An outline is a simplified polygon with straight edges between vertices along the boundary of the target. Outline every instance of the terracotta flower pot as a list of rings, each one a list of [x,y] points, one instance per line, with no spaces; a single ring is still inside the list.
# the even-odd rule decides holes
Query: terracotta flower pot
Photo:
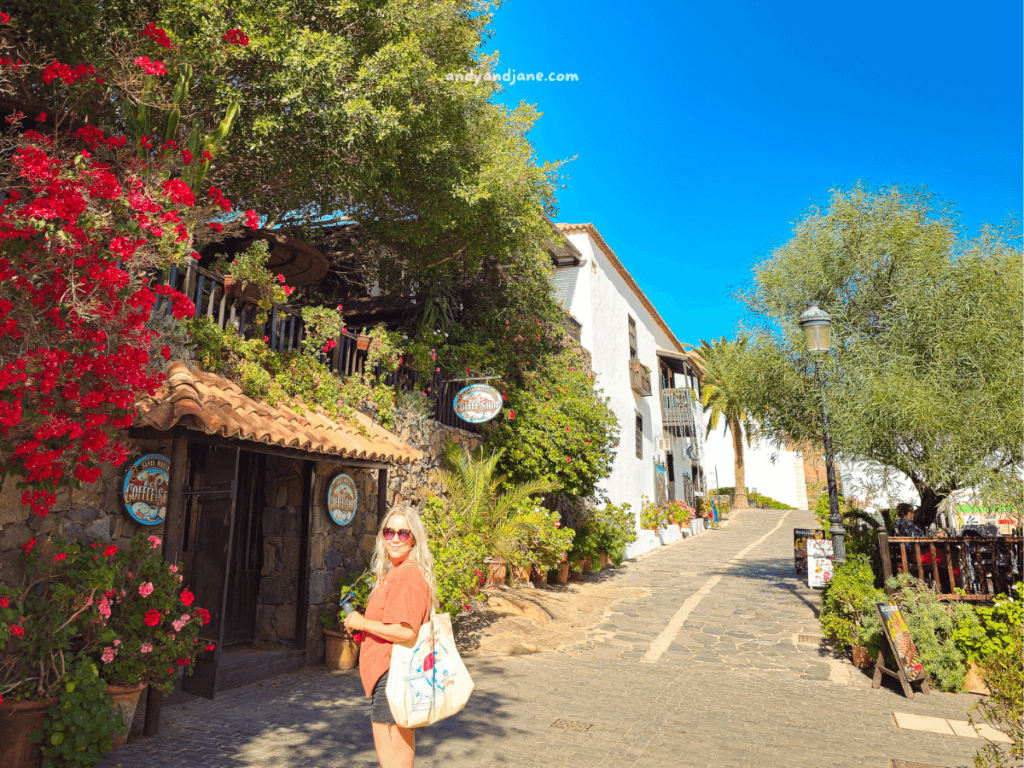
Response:
[[[0,703],[0,766],[7,768],[36,768],[41,765],[42,755],[30,739],[32,732],[43,727],[49,707],[59,699],[55,698],[45,701],[19,701],[7,700]]]
[[[600,565],[600,569],[603,570],[609,567],[611,562],[609,555],[605,552],[600,552],[598,553]]]
[[[114,709],[119,710],[127,731],[124,735],[116,731],[111,734],[113,741],[112,749],[126,745],[132,723],[144,686],[126,686],[108,685],[104,691],[114,699]]]
[[[511,569],[512,582],[515,584],[522,584],[530,580],[530,570],[524,567],[512,564]]]
[[[853,664],[860,669],[868,669],[874,666],[874,660],[870,655],[866,647],[857,645],[851,646],[851,655]]]
[[[553,583],[563,585],[567,583],[569,577],[570,565],[568,562],[562,562],[553,577]]]
[[[340,670],[354,668],[357,664],[359,653],[359,646],[348,632],[342,632],[325,629],[325,664],[328,668]]]
[[[240,281],[227,275],[224,282],[225,292],[228,297],[244,301],[253,304],[258,304],[263,297],[262,293],[258,286]]]
[[[592,573],[594,570],[591,559],[586,559],[581,561],[582,569],[585,574]]]
[[[583,578],[582,561],[576,561],[571,564],[570,573],[570,579],[574,581],[581,581]]]
[[[488,570],[486,576],[485,587],[490,586],[500,585],[505,583],[507,568],[507,563],[503,559],[497,558],[490,558],[484,561]]]
[[[372,339],[370,336],[362,335],[357,336],[357,349],[361,351],[368,351]]]
[[[532,568],[530,575],[530,579],[536,587],[540,587],[546,585],[548,581],[548,572],[536,568]]]

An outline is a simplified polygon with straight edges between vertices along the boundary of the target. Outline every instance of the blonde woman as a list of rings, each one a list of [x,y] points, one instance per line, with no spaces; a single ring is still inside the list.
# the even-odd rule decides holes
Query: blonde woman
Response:
[[[437,592],[433,569],[433,558],[429,550],[426,532],[416,510],[407,504],[392,508],[381,523],[370,565],[374,580],[374,587],[368,599],[365,616],[355,611],[344,620],[349,632],[361,631],[365,634],[360,654],[360,674],[366,695],[371,698],[371,718],[374,741],[381,768],[412,768],[415,755],[415,731],[396,725],[385,692],[393,644],[410,642],[416,639],[420,626],[429,619],[432,606],[437,604]]]

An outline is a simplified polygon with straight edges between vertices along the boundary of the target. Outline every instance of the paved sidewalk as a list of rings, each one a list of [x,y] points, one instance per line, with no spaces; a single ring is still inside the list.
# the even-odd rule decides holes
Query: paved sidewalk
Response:
[[[818,646],[795,643],[799,634],[820,634],[815,614],[819,595],[794,578],[791,529],[812,524],[812,513],[754,510],[736,514],[727,527],[659,550],[615,572],[607,571],[589,578],[646,590],[646,596],[619,601],[590,633],[587,642],[556,652],[506,657],[473,657],[466,660],[478,688],[464,713],[419,733],[416,766],[538,766],[592,768],[659,766],[799,766],[803,768],[888,766],[890,758],[950,767],[971,765],[979,740],[898,728],[891,712],[964,720],[977,697],[965,694],[916,695],[911,701],[890,684],[872,691],[868,676],[823,654]],[[160,738],[138,741],[106,755],[102,768],[240,766],[285,768],[377,765],[357,673],[332,673],[320,667],[223,693],[215,703],[199,699],[166,708]]]

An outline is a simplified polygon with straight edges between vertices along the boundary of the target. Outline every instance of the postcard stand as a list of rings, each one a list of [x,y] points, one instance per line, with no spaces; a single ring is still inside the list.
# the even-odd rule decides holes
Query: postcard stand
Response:
[[[872,689],[879,689],[884,675],[892,676],[898,679],[905,695],[909,699],[913,699],[914,695],[911,682],[921,681],[921,694],[930,694],[930,688],[927,678],[927,673],[923,669],[913,676],[909,676],[902,662],[896,641],[891,633],[891,621],[893,608],[900,623],[905,623],[897,607],[878,604],[876,608],[882,625],[885,642],[878,652],[872,684]],[[885,650],[888,645],[895,663],[895,670],[887,668],[885,664]],[[909,659],[916,657],[918,653],[911,640],[908,649],[904,655]]]

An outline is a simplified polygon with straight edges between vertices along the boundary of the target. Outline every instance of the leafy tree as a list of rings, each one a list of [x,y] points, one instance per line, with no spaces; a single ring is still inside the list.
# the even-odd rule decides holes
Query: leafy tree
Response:
[[[701,395],[701,403],[710,413],[706,430],[707,435],[718,426],[720,417],[723,421],[723,433],[728,430],[732,434],[734,453],[735,485],[735,507],[740,508],[748,506],[745,483],[744,462],[744,433],[751,434],[754,427],[744,391],[737,376],[737,370],[747,349],[748,339],[742,336],[731,342],[722,337],[710,343],[702,339],[699,351],[704,371]]]
[[[739,294],[752,314],[758,331],[742,366],[743,389],[763,431],[777,441],[821,438],[820,403],[797,318],[813,299],[832,316],[832,353],[822,362],[836,450],[851,459],[874,462],[900,470],[913,482],[922,499],[914,519],[924,527],[933,522],[938,504],[955,489],[986,483],[994,476],[1019,473],[1024,463],[1024,348],[1021,335],[1023,289],[1019,230],[1013,223],[1002,228],[986,227],[973,239],[962,234],[955,211],[926,192],[896,187],[874,190],[859,185],[847,191],[833,190],[828,209],[812,208],[795,227],[792,239],[755,268],[752,284]]]

